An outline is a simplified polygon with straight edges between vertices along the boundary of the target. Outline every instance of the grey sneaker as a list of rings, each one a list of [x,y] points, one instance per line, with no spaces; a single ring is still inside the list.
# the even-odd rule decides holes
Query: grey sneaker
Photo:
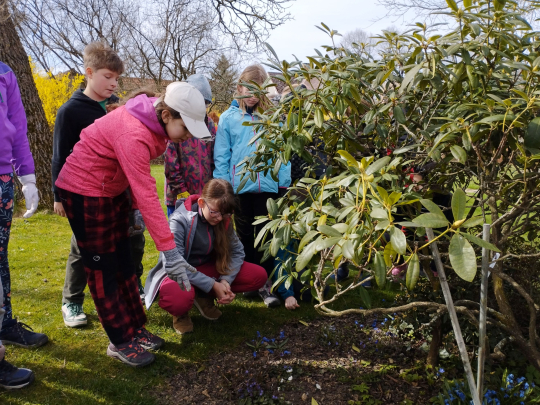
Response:
[[[271,293],[265,288],[264,287],[258,291],[259,295],[263,300],[266,306],[270,308],[273,307],[277,307],[281,305],[281,302],[277,296]]]
[[[155,356],[151,353],[147,351],[138,343],[137,339],[133,339],[131,342],[127,342],[116,346],[110,343],[107,349],[107,355],[133,367],[142,367],[151,363],[155,360]]]
[[[83,311],[82,304],[72,303],[62,304],[62,313],[65,325],[69,327],[76,327],[83,326],[87,325],[87,319],[86,315]]]

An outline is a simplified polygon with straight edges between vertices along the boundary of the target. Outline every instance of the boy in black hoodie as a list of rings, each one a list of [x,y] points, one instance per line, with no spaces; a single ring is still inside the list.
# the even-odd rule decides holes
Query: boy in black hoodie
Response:
[[[120,100],[113,93],[116,89],[119,75],[124,71],[123,62],[113,50],[101,42],[95,42],[87,45],[83,53],[85,73],[87,80],[87,85],[84,90],[78,89],[67,102],[61,106],[57,113],[54,130],[52,168],[52,180],[54,196],[54,211],[59,215],[65,217],[66,215],[55,186],[58,175],[75,145],[80,139],[81,131],[106,114],[107,110],[107,105],[116,103]],[[86,277],[80,253],[75,238],[72,234],[70,252],[68,257],[62,303],[62,313],[65,325],[71,327],[83,326],[87,324],[87,318],[83,311],[84,291],[86,284]],[[130,230],[130,237],[133,259],[136,265],[137,275],[139,282],[139,290],[144,292],[140,279],[143,270],[141,262],[144,253],[145,239],[143,234],[144,230],[144,224],[140,215],[134,213]]]

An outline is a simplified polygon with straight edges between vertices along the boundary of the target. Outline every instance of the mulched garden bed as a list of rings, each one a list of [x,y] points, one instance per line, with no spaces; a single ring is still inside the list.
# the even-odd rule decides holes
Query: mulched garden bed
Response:
[[[203,365],[186,366],[185,370],[168,381],[158,394],[158,402],[165,405],[178,403],[187,404],[312,404],[312,398],[319,404],[427,404],[431,398],[439,392],[440,383],[436,376],[427,377],[424,367],[426,355],[419,347],[421,343],[412,344],[394,336],[386,331],[385,320],[363,319],[355,315],[338,318],[321,318],[308,324],[302,321],[286,324],[276,336],[255,336],[230,351],[213,356]]]

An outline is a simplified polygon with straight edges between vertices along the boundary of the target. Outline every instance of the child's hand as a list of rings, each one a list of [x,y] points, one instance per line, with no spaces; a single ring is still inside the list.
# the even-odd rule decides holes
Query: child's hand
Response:
[[[293,310],[300,307],[295,297],[294,296],[290,296],[286,298],[285,303],[285,307],[289,310]]]
[[[226,283],[219,282],[215,282],[212,288],[217,298],[218,304],[226,305],[231,303],[235,299],[235,294],[230,290],[230,286]]]
[[[134,222],[133,226],[130,226],[128,232],[130,237],[136,235],[143,234],[146,228],[142,215],[140,211],[141,210],[135,209],[137,210],[133,210],[133,216]]]
[[[221,282],[226,288],[227,293],[232,293],[232,292],[229,282],[226,280],[220,280],[220,284]]]
[[[62,217],[66,217],[66,213],[61,202],[54,202],[54,212],[58,215]]]

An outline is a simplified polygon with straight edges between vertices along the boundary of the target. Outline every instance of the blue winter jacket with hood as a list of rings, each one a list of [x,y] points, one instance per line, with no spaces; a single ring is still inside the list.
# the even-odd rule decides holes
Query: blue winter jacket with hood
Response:
[[[239,163],[255,152],[257,143],[251,145],[247,145],[256,133],[253,126],[244,126],[242,122],[258,120],[255,116],[246,112],[239,108],[239,104],[237,100],[233,100],[231,105],[220,117],[214,148],[214,157],[215,169],[213,173],[214,178],[220,178],[229,181],[232,185],[236,194],[241,180],[241,176],[239,174],[245,165],[239,165]],[[240,194],[247,193],[255,193],[268,192],[277,193],[279,188],[288,188],[291,182],[291,166],[289,162],[286,166],[282,165],[278,174],[279,182],[274,181],[269,172],[265,177],[264,173],[257,173],[257,181],[255,182],[248,180],[245,186],[240,190]]]

